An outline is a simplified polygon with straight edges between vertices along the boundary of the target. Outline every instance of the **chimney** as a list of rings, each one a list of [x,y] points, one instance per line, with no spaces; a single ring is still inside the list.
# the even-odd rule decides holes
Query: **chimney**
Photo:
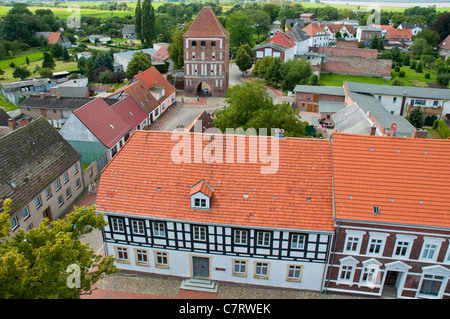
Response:
[[[9,118],[8,120],[8,124],[10,131],[13,131],[16,125],[16,123],[14,119],[13,118]]]
[[[285,139],[284,133],[284,129],[277,129],[279,128],[275,129],[275,138],[280,139]]]
[[[370,135],[375,135],[376,131],[376,126],[374,125],[372,125],[370,129]]]
[[[40,98],[43,99],[44,99],[46,95],[45,96],[45,92],[41,92],[40,94]]]
[[[427,138],[427,131],[422,129],[415,129],[412,133],[412,138]]]

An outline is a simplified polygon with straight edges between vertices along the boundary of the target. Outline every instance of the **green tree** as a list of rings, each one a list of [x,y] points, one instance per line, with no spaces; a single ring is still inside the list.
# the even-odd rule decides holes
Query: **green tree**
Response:
[[[70,58],[68,51],[66,47],[63,47],[62,52],[62,58],[64,61],[68,61]]]
[[[414,127],[418,128],[422,128],[424,121],[423,112],[422,112],[420,107],[418,107],[414,109],[407,118],[407,119]]]
[[[143,47],[151,48],[153,41],[156,37],[155,30],[155,23],[156,21],[154,9],[151,0],[144,0],[142,4],[142,8],[141,29],[141,36],[143,43]]]
[[[292,109],[288,103],[274,105],[265,87],[255,83],[244,82],[243,84],[239,84],[229,88],[225,96],[226,107],[214,113],[215,119],[213,125],[225,133],[227,128],[241,128],[244,130],[254,127],[257,131],[261,128],[266,128],[268,134],[272,128],[276,128],[285,129],[285,136],[305,136],[305,129],[306,123],[301,121],[299,115],[299,111]]]
[[[79,69],[84,71],[86,67],[87,59],[83,56],[78,59],[77,64],[78,69]]]
[[[248,54],[246,50],[242,45],[237,52],[236,62],[235,60],[235,62],[239,69],[242,73],[247,72],[252,66],[252,60],[250,56]]]
[[[308,61],[301,59],[292,59],[282,64],[281,69],[281,76],[282,78],[281,83],[281,87],[286,91],[293,91],[296,85],[301,84],[306,84],[309,80],[312,74],[313,74],[311,65]]]
[[[241,45],[246,43],[251,44],[251,39],[253,32],[253,23],[248,16],[241,12],[236,12],[229,15],[229,18],[226,23],[226,28],[230,34],[230,47],[234,47],[237,48]]]
[[[26,57],[26,64],[29,65],[30,63],[30,61],[28,57]]]
[[[141,51],[137,51],[139,52],[134,53],[133,57],[130,61],[127,66],[126,75],[127,78],[130,79],[134,76],[140,71],[144,71],[151,67],[152,65],[151,61],[150,60],[146,54]]]
[[[280,58],[278,57],[272,59],[267,69],[266,74],[266,80],[270,83],[278,84],[282,79],[281,69],[282,63]]]
[[[56,65],[52,57],[48,52],[44,52],[43,55],[42,69],[43,68],[45,68],[54,69]]]
[[[410,61],[410,55],[408,54],[406,54],[403,60],[403,65],[406,66],[410,66],[411,62]]]
[[[256,33],[259,39],[260,35],[261,34],[267,33],[270,31],[271,27],[271,20],[269,14],[264,11],[260,10],[251,10],[248,14],[248,15],[250,19],[254,24]]]
[[[39,76],[40,74],[41,78],[51,78],[52,76],[52,70],[51,70],[48,68],[41,68],[39,71]]]
[[[425,48],[429,47],[429,44],[428,44],[426,39],[422,38],[418,38],[414,40],[410,47],[410,51],[415,55],[420,57],[423,53],[425,49]]]
[[[51,48],[51,54],[53,58],[57,59],[61,58],[63,53],[63,49],[61,45],[56,43]]]
[[[181,69],[184,65],[183,37],[184,33],[188,30],[192,22],[188,22],[180,31],[179,29],[174,32],[172,36],[172,42],[170,43],[169,44],[167,49],[170,57],[173,62],[174,69]]]
[[[269,16],[272,24],[275,20],[276,20],[279,14],[280,8],[280,6],[276,4],[272,3],[267,3],[262,6],[262,10],[266,12]]]
[[[142,17],[141,0],[138,0],[137,3],[135,10],[135,28],[136,38],[142,41],[141,35],[142,21]]]
[[[439,34],[437,31],[435,31],[428,29],[424,29],[416,35],[413,40],[415,39],[424,38],[431,47],[435,47],[441,42]]]
[[[423,73],[422,61],[418,61],[420,62],[418,63],[416,69],[415,67],[415,72],[418,73]]]
[[[6,239],[10,230],[10,211],[8,207],[0,216],[0,230],[3,240],[0,244],[0,298],[5,299],[79,299],[82,294],[91,293],[93,285],[97,282],[106,274],[110,274],[119,270],[114,266],[114,258],[110,256],[104,258],[100,255],[96,255],[92,248],[80,241],[80,236],[90,233],[95,229],[100,230],[107,224],[102,214],[97,214],[94,206],[89,207],[76,207],[74,211],[65,218],[52,221],[51,226],[48,219],[44,219],[39,226],[26,232],[22,229],[15,232],[10,239]],[[10,205],[10,201],[5,201],[6,206]]]
[[[437,84],[443,87],[447,87],[449,85],[450,79],[450,73],[448,72],[441,72],[437,74],[436,81]]]
[[[22,81],[31,75],[31,73],[26,67],[16,66],[15,67],[13,71],[13,78],[20,78]]]

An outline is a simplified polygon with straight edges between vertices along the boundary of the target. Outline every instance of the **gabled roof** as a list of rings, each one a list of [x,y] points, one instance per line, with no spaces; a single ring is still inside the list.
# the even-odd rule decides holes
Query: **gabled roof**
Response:
[[[443,140],[362,135],[354,135],[334,133],[332,147],[333,166],[336,214],[337,219],[351,220],[397,224],[418,225],[450,228],[450,207],[448,203],[450,168],[450,141]],[[379,206],[379,214],[374,214],[374,206]]]
[[[172,139],[172,132],[142,130],[134,132],[123,148],[108,164],[103,171],[96,203],[96,210],[121,214],[216,224],[311,230],[328,232],[333,231],[331,173],[331,153],[330,140],[292,138],[278,139],[279,145],[278,168],[275,174],[261,174],[261,168],[271,164],[249,163],[248,157],[250,140],[258,139],[268,147],[267,154],[270,154],[272,137],[240,136],[230,134],[223,138],[223,161],[208,163],[203,160],[199,164],[194,161],[194,144],[200,143],[203,153],[211,141],[209,135],[193,133],[178,133],[186,140],[192,151],[187,154],[192,160],[182,162],[174,161],[172,155],[174,148],[180,145],[180,139]],[[190,208],[190,199],[191,187],[203,179],[215,190],[208,213]],[[237,163],[238,150],[237,146],[240,140],[245,140],[245,163]],[[232,137],[235,153],[231,164],[225,150]]]
[[[48,36],[47,37],[47,41],[49,44],[53,44],[57,43],[61,35],[61,33],[59,32],[50,32]]]
[[[308,36],[312,37],[317,35],[322,32],[326,35],[327,35],[326,31],[321,27],[318,26],[317,23],[311,23],[302,29],[302,30],[306,32]],[[319,35],[323,35],[324,34],[319,34]]]
[[[86,127],[100,142],[108,148],[110,148],[120,140],[128,131],[132,129],[126,122],[122,120],[120,116],[101,98],[96,98],[73,112],[73,113]]]
[[[122,34],[134,34],[135,32],[135,25],[133,25],[125,24],[123,27]]]
[[[282,52],[286,51],[288,48],[284,46],[277,43],[271,43],[267,42],[267,43],[260,44],[254,47],[253,50],[257,50],[258,49],[269,47],[273,49],[275,49]]]
[[[148,115],[142,108],[138,106],[138,105],[131,96],[129,96],[111,105],[112,110],[120,116],[122,120],[128,124],[130,128],[134,128],[138,125],[144,120],[145,120]]]
[[[437,47],[441,49],[448,50],[450,50],[450,34],[440,43],[439,43]]]
[[[123,94],[124,94],[133,98],[136,103],[148,114],[152,112],[157,106],[158,108],[159,103],[152,95],[144,86],[140,81],[136,81],[132,83],[124,86],[123,86],[107,97],[117,96]]]
[[[205,5],[200,11],[195,19],[189,28],[182,37],[185,38],[194,38],[223,37],[229,37],[229,32],[225,29],[221,23],[217,18],[214,13],[211,7]]]
[[[0,162],[0,201],[3,203],[4,198],[9,198],[12,200],[11,211],[13,213],[22,208],[31,201],[39,194],[59,176],[73,165],[81,156],[48,122],[44,117],[40,117],[24,126],[0,138],[0,147],[1,151]],[[3,205],[0,205],[0,212],[3,212]]]
[[[18,106],[21,107],[31,108],[46,109],[72,110],[74,110],[93,100],[91,98],[85,97],[63,97],[59,98],[55,96],[46,96],[43,98],[40,97],[40,95],[30,95],[28,98],[21,102]]]
[[[214,191],[210,185],[204,180],[202,180],[199,182],[191,188],[190,195],[193,195],[199,192],[200,192],[211,198]]]
[[[151,88],[156,85],[161,86],[165,88],[165,96],[160,100],[163,100],[170,96],[170,95],[176,91],[175,87],[171,85],[163,75],[159,72],[155,66],[152,67],[142,72],[140,72],[131,79],[130,82],[131,84],[135,80],[139,81],[148,91]]]
[[[168,46],[169,45],[163,45],[153,54],[152,58],[155,58],[161,60],[167,60],[169,58],[169,54],[167,50]]]
[[[276,43],[287,48],[290,48],[295,46],[295,42],[291,40],[291,38],[285,33],[281,31],[280,31],[267,42],[270,43]]]
[[[393,29],[388,29],[388,30],[385,36],[388,39],[409,39],[411,38],[413,34],[411,29],[399,29],[391,28]]]

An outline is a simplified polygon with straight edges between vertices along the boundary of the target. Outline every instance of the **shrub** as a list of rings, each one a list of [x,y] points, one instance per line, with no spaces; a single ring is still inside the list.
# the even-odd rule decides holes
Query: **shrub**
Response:
[[[430,73],[426,73],[425,76],[426,79],[430,79]]]
[[[441,138],[446,139],[449,137],[450,137],[450,130],[447,125],[443,120],[436,120],[433,125],[434,130],[436,128],[438,133],[439,133]]]
[[[400,71],[400,67],[398,66],[395,67],[395,72],[399,72]]]
[[[427,116],[424,121],[424,124],[428,126],[433,126],[434,122],[438,119],[436,115],[430,115],[432,116]]]
[[[399,74],[400,77],[405,77],[406,73],[405,75],[405,71],[400,71]]]
[[[403,63],[402,62],[398,62],[397,65],[398,67],[402,67],[403,65]]]

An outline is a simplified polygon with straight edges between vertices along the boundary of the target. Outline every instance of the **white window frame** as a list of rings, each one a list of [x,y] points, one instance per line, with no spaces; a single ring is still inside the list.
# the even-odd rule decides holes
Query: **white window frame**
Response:
[[[60,179],[58,179],[60,178],[56,179],[54,183],[56,191],[57,191],[61,188]]]
[[[233,276],[246,277],[247,275],[247,261],[245,260],[241,260],[233,259],[232,262],[232,274]]]
[[[349,254],[359,254],[364,234],[366,233],[365,231],[347,230],[346,231],[346,237],[343,252]],[[351,242],[351,248],[349,249],[348,247]]]
[[[337,280],[337,284],[349,284],[350,286],[354,284],[353,279],[354,281],[354,276],[356,268],[358,261],[354,258],[350,256],[340,259],[340,265]],[[344,277],[346,278],[341,278],[344,272],[350,274],[347,276]]]
[[[149,266],[149,257],[148,250],[139,248],[135,248],[134,250],[135,254],[135,261],[137,265],[140,265]]]
[[[234,232],[234,244],[241,245],[247,245],[248,241],[248,232],[247,230],[239,229],[235,229]]]
[[[69,176],[67,170],[63,175],[63,181],[65,185],[68,181],[69,183]]]
[[[443,263],[448,264],[450,264],[450,239],[448,239],[449,243],[447,250],[447,252],[444,259]]]
[[[19,225],[18,221],[17,216],[13,216],[15,217],[10,218],[11,224],[11,229],[14,230],[18,227],[19,227]]]
[[[111,228],[113,232],[119,232],[123,233],[125,230],[125,225],[124,220],[120,218],[116,218],[112,217],[111,220]]]
[[[75,176],[78,172],[80,170],[78,169],[78,165],[76,162],[73,167],[74,173]]]
[[[127,247],[123,247],[115,246],[116,257],[116,261],[122,263],[129,263],[129,258],[128,249]]]
[[[131,220],[131,225],[132,233],[136,235],[145,235],[145,222],[142,220]]]
[[[400,259],[409,259],[412,248],[414,241],[417,237],[418,236],[412,235],[397,234],[396,237],[396,241],[392,255],[393,258]],[[397,249],[399,245],[399,243],[408,243],[404,256],[396,254]]]
[[[269,275],[270,263],[265,262],[255,261],[254,264],[254,278],[263,279],[268,279],[269,277]]]
[[[63,195],[59,195],[61,196],[58,196],[58,206],[62,206],[64,203]]]
[[[158,251],[154,251],[155,265],[155,267],[160,268],[169,268],[169,264],[168,253],[166,252]]]
[[[40,195],[36,196],[34,200],[35,204],[36,209],[37,208],[40,208],[42,205],[42,200]]]
[[[383,264],[376,260],[372,258],[373,259],[366,260],[362,262],[363,266],[362,267],[359,284],[360,288],[362,286],[371,288],[371,289],[375,288],[379,288],[381,286],[381,282],[382,274],[380,268]]]
[[[389,233],[369,232],[369,239],[368,241],[366,255],[373,256],[382,256],[384,251],[385,246],[387,237],[389,236]],[[378,253],[374,252],[370,252],[371,246],[373,245],[372,241],[381,241],[381,243],[379,243],[380,248]],[[378,243],[374,244],[378,246]]]
[[[156,237],[164,237],[166,236],[165,223],[161,222],[154,222],[152,223],[153,229],[153,235]]]
[[[440,251],[441,246],[442,242],[446,239],[433,237],[424,236],[423,239],[424,240],[420,254],[419,260],[429,262],[436,262],[438,256]],[[430,258],[431,247],[429,246],[435,246],[435,248],[432,252]]]
[[[52,193],[51,188],[49,185],[45,190],[44,192],[46,197],[46,201],[47,200],[52,197]]]
[[[306,235],[302,234],[295,233],[291,234],[291,249],[304,249],[305,245],[306,237]]]
[[[193,233],[192,236],[193,236],[193,240],[200,241],[206,241],[207,231],[205,226],[193,226],[193,230],[192,228]]]
[[[257,243],[256,241],[257,246],[262,247],[270,247],[271,235],[271,233],[267,231],[257,231]]]
[[[303,267],[302,265],[298,265],[288,264],[287,267],[286,281],[302,282],[301,281],[302,277]]]
[[[71,191],[70,187],[68,187],[65,192],[66,198],[67,199],[69,199],[70,198],[72,194],[71,195]]]
[[[28,205],[26,205],[22,210],[22,216],[23,220],[27,220],[25,219],[29,218],[30,214],[29,212]],[[26,212],[26,214],[23,213]]]

